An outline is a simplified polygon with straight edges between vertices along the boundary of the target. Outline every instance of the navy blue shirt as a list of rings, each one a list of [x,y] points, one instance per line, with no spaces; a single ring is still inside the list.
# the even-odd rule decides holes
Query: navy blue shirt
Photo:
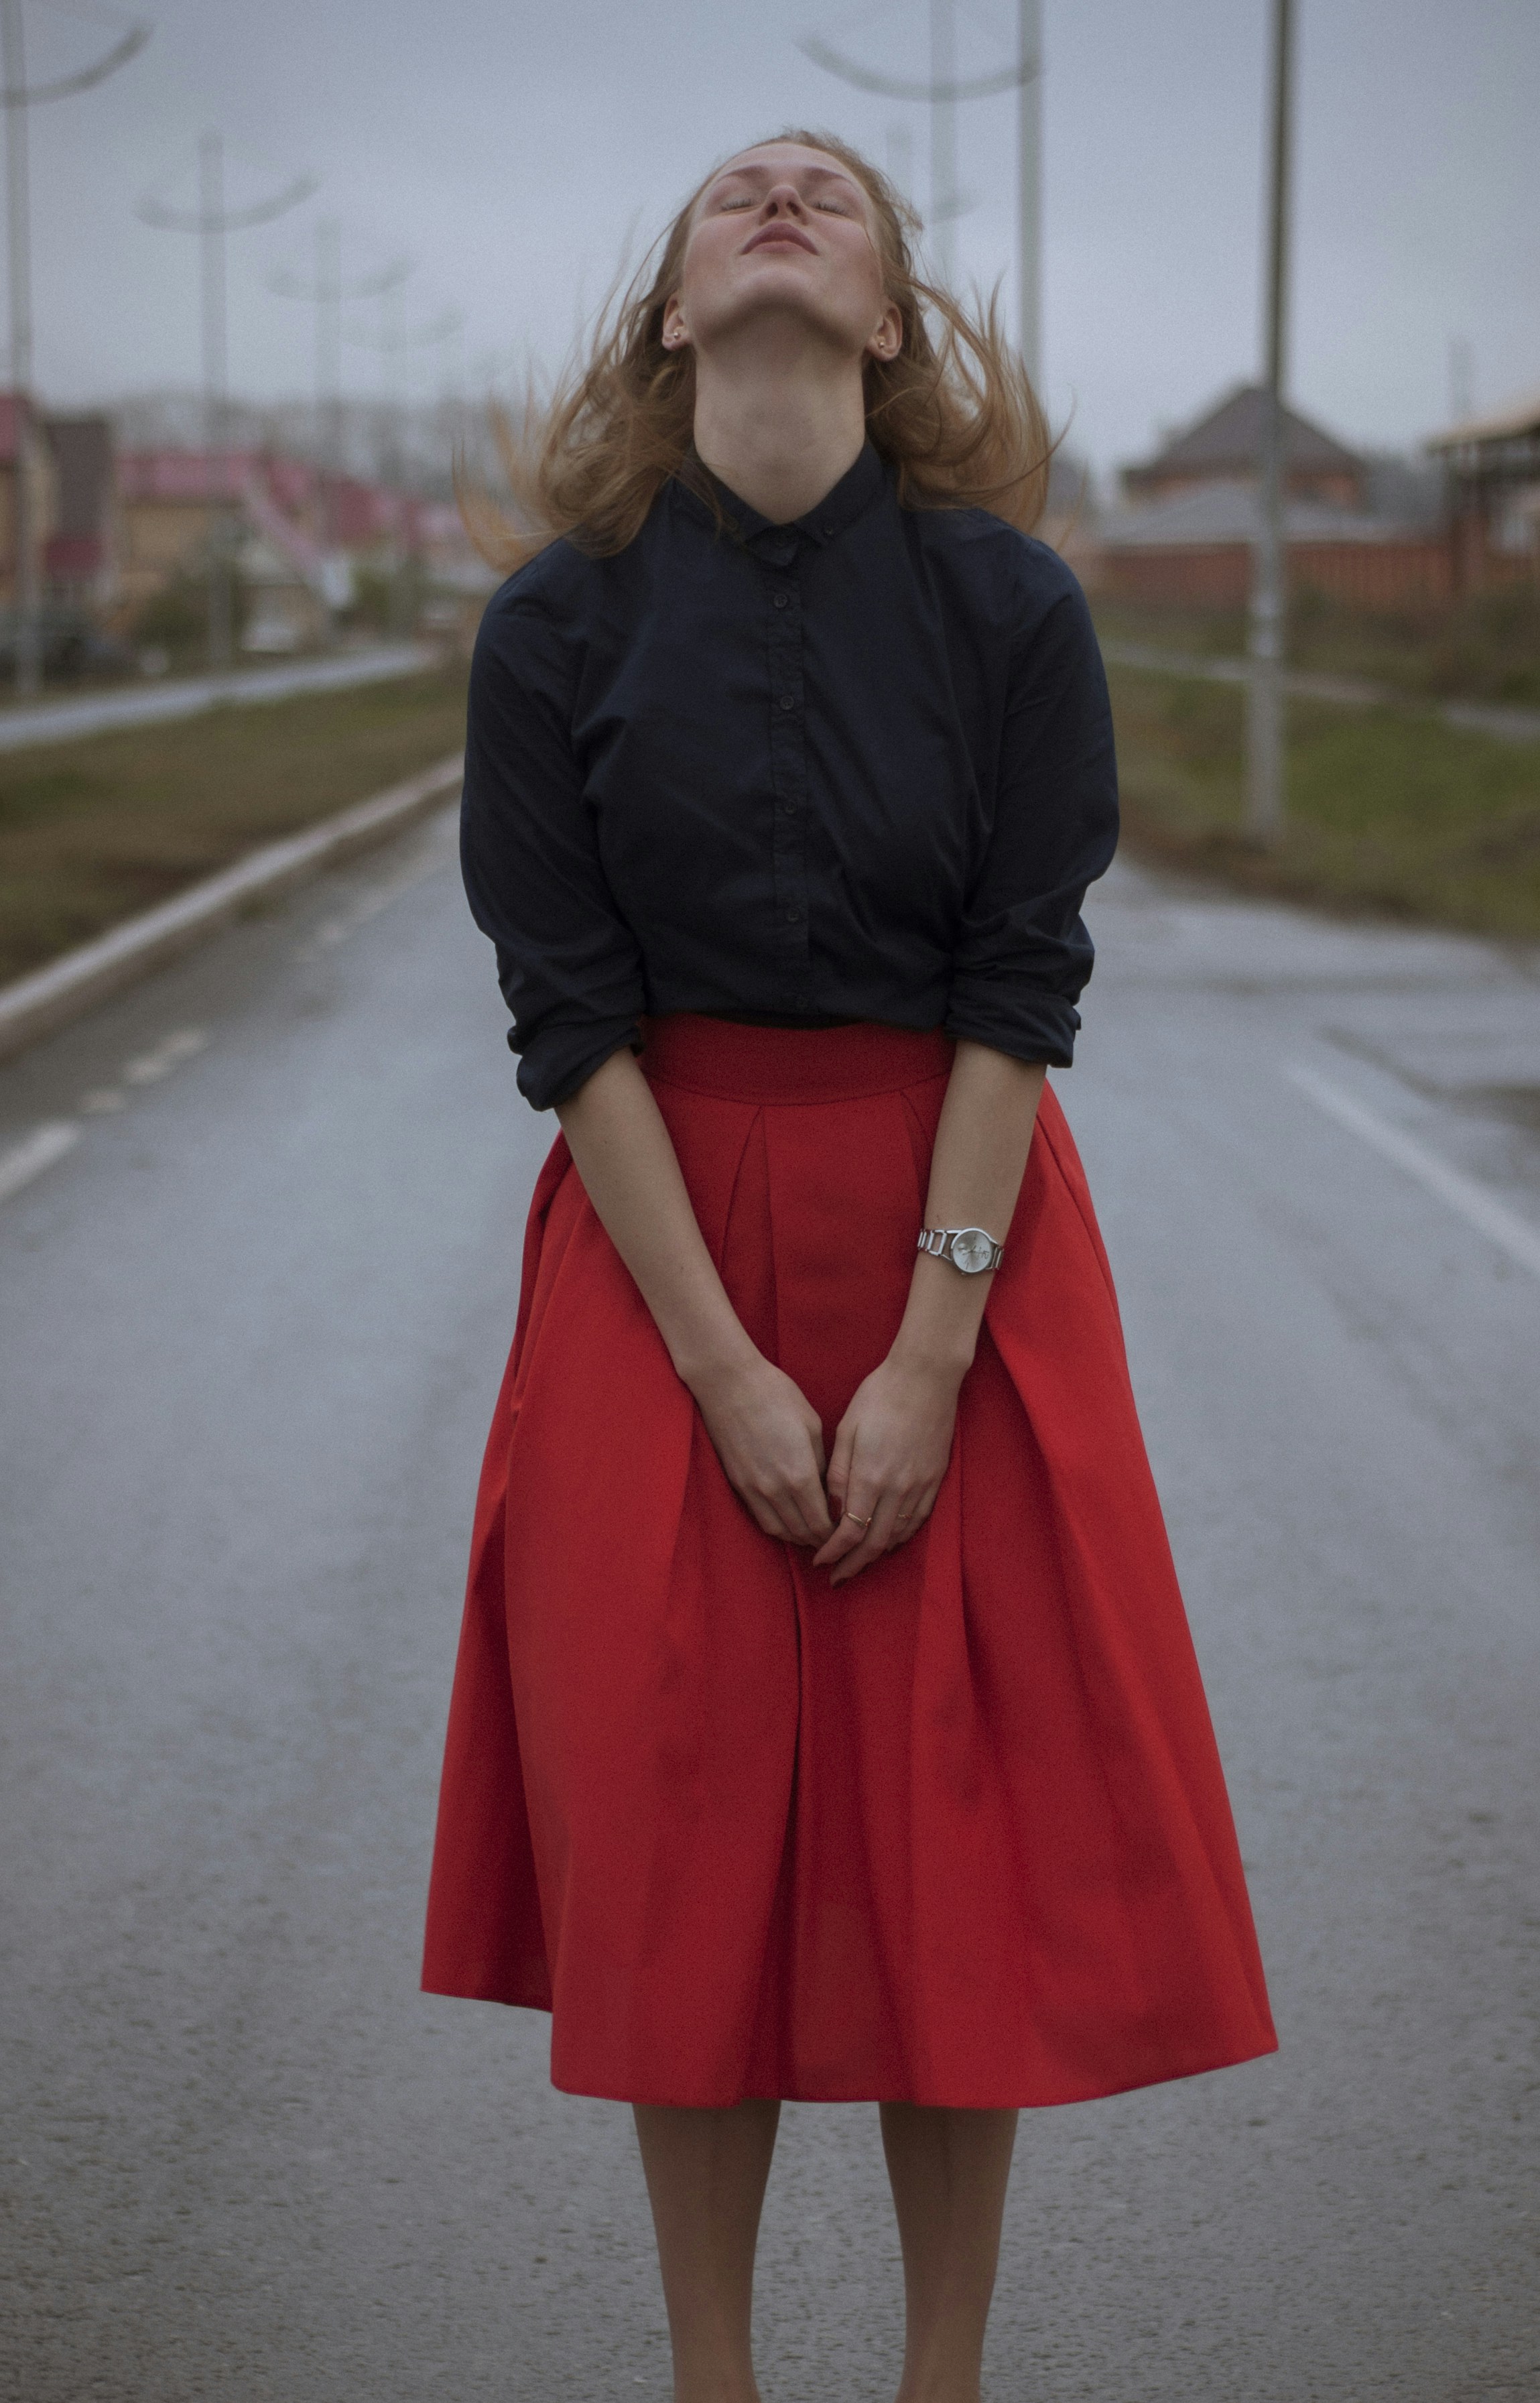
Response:
[[[641,1044],[641,1018],[682,1011],[797,1025],[867,1020],[972,1038],[1022,1060],[1068,1064],[1093,951],[1079,914],[1086,886],[1107,868],[1117,840],[1117,790],[1111,715],[1098,646],[1079,585],[1055,552],[983,511],[901,508],[889,473],[872,446],[806,518],[777,527],[719,488],[727,526],[684,479],[668,483],[627,549],[597,560],[558,540],[508,580],[486,608],[471,673],[461,855],[476,922],[493,939],[523,1093],[540,1109],[568,1098],[617,1048]]]

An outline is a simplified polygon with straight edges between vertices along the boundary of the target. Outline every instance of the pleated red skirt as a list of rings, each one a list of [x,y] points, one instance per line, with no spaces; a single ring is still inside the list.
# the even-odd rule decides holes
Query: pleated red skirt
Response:
[[[763,1535],[728,1486],[696,1408],[558,1140],[530,1211],[518,1328],[485,1458],[449,1731],[428,1913],[425,1988],[553,2010],[552,2079],[585,2095],[708,2106],[753,2096],[984,2106],[1061,2103],[1197,2073],[1271,2050],[1276,2043],[1224,1783],[1129,1382],[1113,1287],[1080,1164],[1055,1098],[1047,1090],[933,1518],[906,1546],[838,1590],[805,1553]],[[904,1310],[951,1048],[943,1036],[870,1026],[788,1033],[680,1017],[654,1023],[644,1060],[705,1237],[742,1324],[818,1409],[827,1441],[857,1383],[887,1353]]]

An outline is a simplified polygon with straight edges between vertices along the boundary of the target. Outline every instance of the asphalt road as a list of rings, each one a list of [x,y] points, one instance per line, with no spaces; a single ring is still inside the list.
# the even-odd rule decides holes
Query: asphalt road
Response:
[[[0,1073],[0,1155],[53,1123],[85,1131],[0,1203],[0,1452],[4,1487],[5,2365],[23,2403],[356,2403],[666,2396],[666,2342],[626,2113],[551,2092],[542,2019],[418,1996],[416,1952],[473,1483],[514,1309],[520,1213],[549,1130],[517,1101],[488,954],[465,916],[443,819],[247,924]],[[1216,902],[1119,870],[1092,902],[1102,951],[1079,1067],[1061,1079],[1119,1272],[1135,1375],[1230,1777],[1283,2037],[1281,2056],[1243,2070],[1024,2120],[992,2346],[992,2396],[1172,2403],[1461,2402],[1540,2394],[1535,2018],[1540,1944],[1540,963],[1480,945]],[[789,2111],[769,2207],[759,2317],[766,2403],[867,2403],[895,2382],[898,2280],[871,2110]]]

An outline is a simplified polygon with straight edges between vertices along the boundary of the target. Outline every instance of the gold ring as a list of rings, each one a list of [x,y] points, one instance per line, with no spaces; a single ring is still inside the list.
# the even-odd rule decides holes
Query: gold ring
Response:
[[[869,1528],[872,1522],[870,1518],[863,1519],[847,1509],[841,1514],[865,1530]]]

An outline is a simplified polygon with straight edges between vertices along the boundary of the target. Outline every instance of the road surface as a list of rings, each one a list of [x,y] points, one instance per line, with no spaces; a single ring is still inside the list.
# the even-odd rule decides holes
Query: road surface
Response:
[[[301,693],[342,688],[411,674],[433,665],[437,654],[429,645],[403,642],[263,668],[243,668],[225,674],[180,679],[55,701],[0,709],[0,752],[67,741],[116,729],[196,715],[221,704],[243,704],[284,699]]]
[[[488,953],[463,910],[448,821],[244,924],[0,1074],[4,1556],[5,2364],[23,2403],[422,2403],[666,2396],[664,2327],[626,2113],[549,2090],[543,2019],[418,1995],[416,1952],[473,1483],[513,1313],[521,1211],[549,1130],[517,1100]],[[1535,2005],[1540,1957],[1540,980],[1533,954],[1205,897],[1121,868],[1091,902],[1103,959],[1087,1001],[1081,1065],[1057,1081],[1086,1155],[1123,1295],[1135,1377],[1228,1770],[1283,2046],[1242,2070],[1023,2120],[992,2344],[990,2395],[1118,2403],[1473,2403],[1540,2393]],[[898,2277],[871,2110],[789,2110],[768,2210],[759,2322],[766,2403],[877,2403],[896,2382]]]

